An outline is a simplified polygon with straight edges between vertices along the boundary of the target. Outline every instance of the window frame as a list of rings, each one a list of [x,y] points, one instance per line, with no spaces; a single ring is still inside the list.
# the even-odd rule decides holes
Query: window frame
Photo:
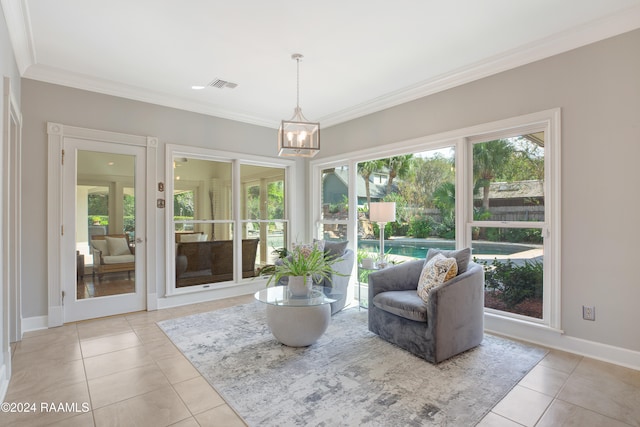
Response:
[[[243,279],[241,271],[242,267],[242,245],[236,244],[243,239],[243,223],[258,221],[244,219],[243,204],[243,186],[241,182],[241,165],[251,165],[284,169],[284,181],[285,189],[284,211],[285,217],[282,222],[287,226],[286,237],[290,239],[292,223],[291,218],[291,204],[290,199],[295,192],[295,184],[292,178],[295,174],[295,162],[291,160],[274,158],[267,161],[262,157],[218,150],[173,144],[167,144],[165,150],[165,173],[166,181],[164,189],[165,206],[164,211],[166,215],[165,221],[166,257],[166,281],[165,296],[169,297],[173,296],[218,290],[237,286],[250,282],[251,278]],[[176,249],[174,241],[175,222],[173,218],[173,209],[174,175],[173,160],[176,156],[204,160],[231,163],[231,219],[195,221],[194,222],[231,224],[233,229],[232,234],[234,242],[234,277],[232,281],[204,284],[180,288],[176,288],[175,271],[175,253]]]
[[[560,263],[561,245],[561,108],[551,109],[450,131],[392,143],[310,162],[312,208],[309,227],[313,237],[318,237],[323,224],[329,222],[321,218],[322,183],[321,176],[324,169],[345,165],[349,167],[349,192],[348,233],[351,246],[357,241],[357,202],[355,185],[357,176],[357,164],[363,161],[443,148],[454,145],[456,153],[456,210],[456,248],[472,247],[472,228],[479,224],[473,220],[473,183],[472,142],[486,141],[500,137],[521,135],[541,130],[545,132],[545,169],[544,173],[545,217],[543,228],[544,244],[544,268],[543,317],[541,321],[523,316],[512,316],[508,313],[485,308],[485,315],[511,321],[524,322],[555,330],[561,330],[561,267]],[[504,223],[483,221],[480,225],[504,227]]]

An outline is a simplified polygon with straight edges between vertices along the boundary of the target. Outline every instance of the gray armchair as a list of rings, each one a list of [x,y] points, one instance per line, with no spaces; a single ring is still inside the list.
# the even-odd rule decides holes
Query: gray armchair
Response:
[[[481,265],[470,262],[466,271],[446,282],[432,289],[429,294],[429,302],[425,303],[417,294],[417,286],[425,260],[415,260],[369,274],[369,305],[368,318],[369,330],[386,340],[432,363],[437,363],[478,345],[483,341],[484,295],[484,271]]]
[[[330,304],[332,315],[342,310],[346,303],[348,287],[354,264],[355,257],[353,249],[345,249],[339,261],[332,265],[333,269],[341,275],[332,274],[331,280],[325,279],[319,283],[313,283],[316,285],[325,287],[325,294],[330,298],[337,300]],[[276,284],[280,286],[288,284],[288,277],[284,277]],[[275,261],[277,263],[282,261]]]
[[[330,283],[321,283],[328,290],[324,293],[329,297],[338,300],[331,304],[331,309],[332,315],[344,308],[347,297],[347,291],[354,264],[354,251],[350,249],[346,249],[340,260],[332,266],[335,271],[340,274],[343,274],[344,276],[333,274]]]

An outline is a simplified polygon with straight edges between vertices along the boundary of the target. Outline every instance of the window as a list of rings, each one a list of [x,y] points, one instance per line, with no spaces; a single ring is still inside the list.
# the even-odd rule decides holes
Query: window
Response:
[[[169,258],[176,261],[167,270],[170,278],[168,288],[168,294],[232,285],[257,276],[264,265],[273,262],[273,249],[284,247],[288,239],[287,191],[286,178],[290,162],[285,161],[270,165],[250,159],[236,160],[231,153],[212,152],[208,150],[167,145],[167,158],[171,160],[171,169],[167,172],[173,177],[167,190],[173,196],[167,199],[170,215]]]
[[[486,311],[504,319],[513,318],[560,329],[560,133],[560,111],[556,109],[407,141],[342,155],[354,160],[333,164],[331,159],[311,161],[316,180],[323,182],[316,195],[322,209],[316,209],[320,236],[332,236],[338,227],[353,241],[358,241],[358,258],[378,253],[378,226],[368,221],[368,206],[373,201],[396,201],[396,222],[385,226],[385,251],[390,262],[424,257],[431,246],[446,249],[472,247],[475,260],[486,265]],[[337,202],[347,195],[351,203],[346,203],[347,212],[341,211]]]
[[[545,133],[542,129],[536,132],[509,136],[485,138],[475,141],[471,138],[471,143],[473,189],[472,200],[468,205],[472,208],[471,222],[473,255],[485,267],[485,308],[542,321],[544,317],[543,304],[545,291],[544,280],[544,237],[547,226],[545,219]]]
[[[379,239],[380,231],[377,223],[369,221],[369,207],[371,202],[396,202],[396,221],[384,227],[386,263],[400,263],[408,259],[424,258],[429,247],[455,247],[455,146],[395,155],[380,159],[357,162],[358,182],[363,184],[358,187],[358,207],[359,213],[358,248],[361,255],[374,258],[379,257]],[[384,182],[379,182],[377,177],[383,174],[388,177]]]
[[[174,239],[176,245],[175,268],[175,281],[177,289],[205,284],[230,281],[234,279],[233,272],[234,260],[232,207],[231,203],[232,183],[232,162],[184,157],[174,159],[173,197],[174,203],[173,207]]]
[[[349,222],[349,168],[346,164],[335,167],[326,168],[321,171],[321,184],[320,223],[319,238],[329,240],[349,240],[349,234],[348,230]]]

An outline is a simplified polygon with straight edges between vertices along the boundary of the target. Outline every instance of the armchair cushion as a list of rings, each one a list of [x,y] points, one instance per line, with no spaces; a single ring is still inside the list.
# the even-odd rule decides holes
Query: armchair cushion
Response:
[[[347,240],[343,241],[334,241],[326,240],[323,241],[325,254],[334,257],[342,257],[346,249],[349,242]],[[318,242],[321,240],[314,239],[314,243]]]
[[[107,242],[106,240],[92,240],[91,242],[94,249],[102,253],[102,256],[109,256],[109,252]],[[98,257],[101,255],[97,255]]]
[[[127,255],[117,255],[103,256],[102,260],[105,265],[116,264],[128,263],[132,263],[135,262],[135,257],[132,253]]]
[[[106,236],[105,239],[107,244],[108,250],[108,254],[111,256],[127,255],[131,255],[131,252],[129,248],[127,240],[125,238],[117,237],[112,237]]]
[[[373,304],[377,307],[388,312],[407,319],[425,323],[427,320],[427,305],[413,290],[406,290],[402,291],[389,291],[380,293],[374,297]]]
[[[471,259],[471,248],[466,248],[458,250],[448,250],[434,249],[432,248],[428,250],[425,262],[427,262],[437,254],[440,253],[447,258],[455,258],[457,262],[457,274],[465,273],[468,267],[469,263]]]
[[[457,263],[455,258],[445,258],[445,256],[440,253],[438,253],[424,264],[418,284],[417,291],[418,294],[423,301],[428,302],[429,298],[429,293],[431,289],[453,278],[457,275]]]
[[[190,242],[207,241],[208,237],[208,234],[198,233],[191,233],[187,234],[184,234],[180,235],[179,241],[182,242]]]

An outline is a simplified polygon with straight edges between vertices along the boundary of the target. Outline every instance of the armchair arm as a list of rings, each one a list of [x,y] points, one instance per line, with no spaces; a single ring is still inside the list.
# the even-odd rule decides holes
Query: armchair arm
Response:
[[[369,300],[371,301],[375,295],[381,292],[389,291],[412,290],[417,290],[418,281],[424,264],[424,260],[407,261],[402,264],[390,267],[371,273],[368,278],[369,292]]]
[[[325,282],[325,286],[329,286],[339,293],[345,294],[346,295],[349,282],[351,278],[354,262],[354,252],[348,248],[337,263],[332,265],[332,267],[337,274],[332,274],[331,277],[330,283]]]
[[[344,253],[339,261],[332,265],[333,269],[338,273],[346,276],[333,275],[333,280],[342,277],[346,277],[347,281],[352,272],[353,268],[354,260],[354,252],[348,248]]]
[[[451,280],[440,285],[430,291],[427,315],[427,321],[434,341],[438,343],[435,356],[435,360],[443,360],[451,355],[467,349],[480,343],[483,337],[484,303],[484,271],[482,265],[470,262],[467,271]]]
[[[94,247],[92,247],[93,263],[94,265],[98,264],[103,265],[104,263],[102,255],[102,251],[101,251]]]

